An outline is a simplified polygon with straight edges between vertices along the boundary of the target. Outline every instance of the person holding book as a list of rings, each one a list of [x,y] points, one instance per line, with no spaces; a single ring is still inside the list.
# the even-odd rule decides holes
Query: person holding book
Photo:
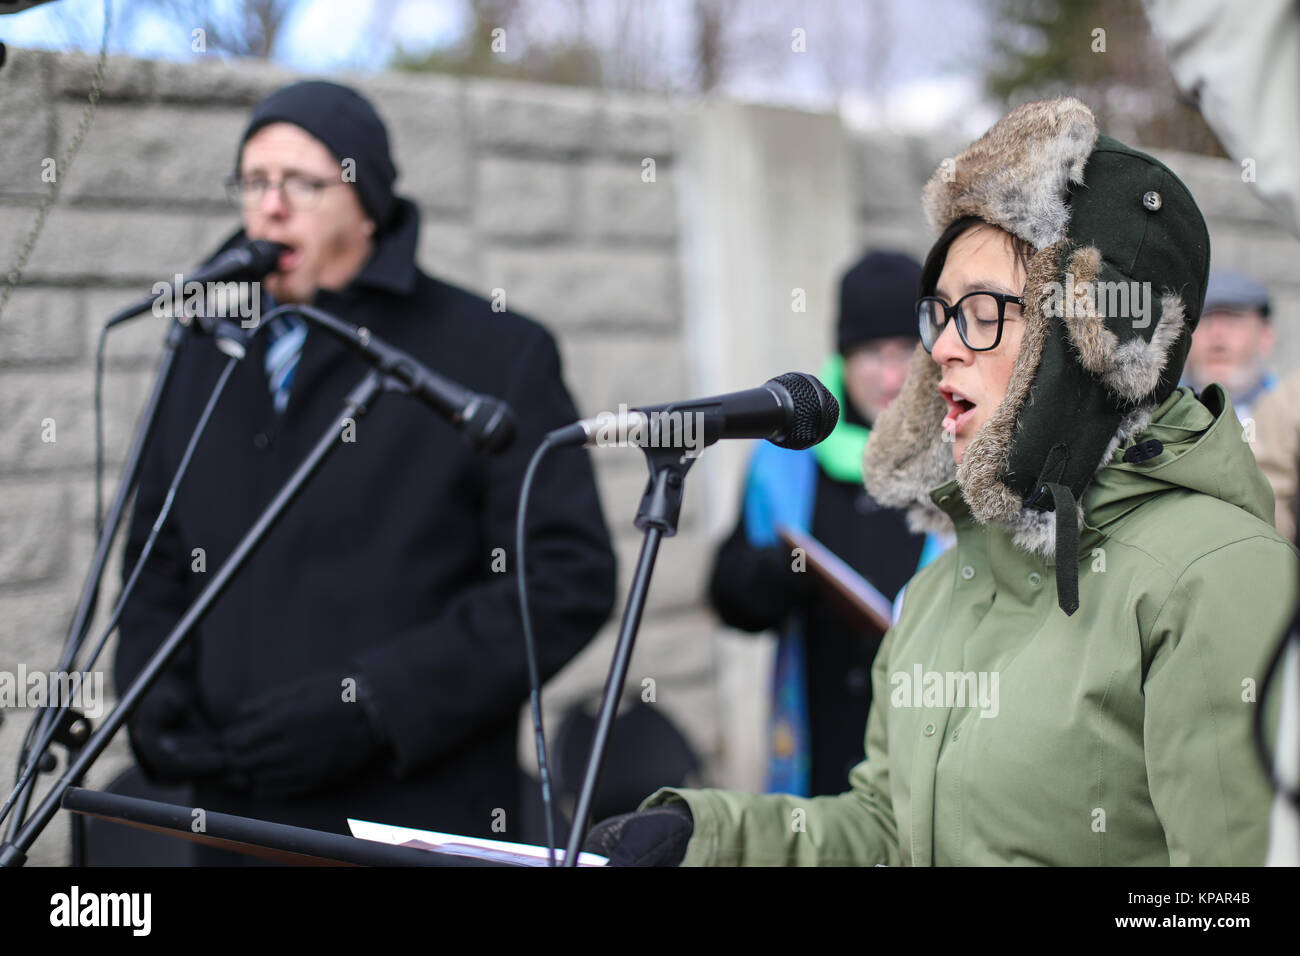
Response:
[[[900,252],[874,251],[857,261],[841,278],[835,352],[825,363],[820,377],[841,404],[842,417],[830,437],[810,450],[794,451],[759,442],[748,470],[740,519],[716,555],[709,592],[712,605],[726,624],[746,632],[779,632],[771,700],[766,786],[769,791],[809,795],[840,792],[846,774],[863,757],[863,735],[872,694],[869,673],[882,633],[856,624],[824,599],[805,558],[780,540],[781,527],[811,534],[890,601],[914,572],[942,549],[942,539],[911,531],[902,512],[881,506],[862,485],[862,458],[872,424],[900,391],[917,337],[914,302],[921,274],[920,263]]]

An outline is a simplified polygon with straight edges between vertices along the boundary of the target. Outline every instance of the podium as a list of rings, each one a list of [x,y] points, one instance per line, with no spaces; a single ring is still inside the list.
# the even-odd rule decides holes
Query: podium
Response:
[[[263,859],[272,862],[296,866],[380,866],[453,867],[512,866],[517,864],[381,843],[343,835],[209,811],[197,817],[194,808],[80,788],[68,788],[60,806],[70,812]]]

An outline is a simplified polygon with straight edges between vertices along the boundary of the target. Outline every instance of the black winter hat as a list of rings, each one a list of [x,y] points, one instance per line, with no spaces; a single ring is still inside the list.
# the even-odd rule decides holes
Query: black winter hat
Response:
[[[353,89],[327,81],[302,81],[282,88],[267,96],[254,107],[236,155],[235,171],[238,176],[244,143],[259,129],[271,123],[287,122],[298,126],[323,143],[340,162],[351,159],[355,162],[355,186],[363,207],[381,233],[388,225],[398,202],[392,189],[398,172],[391,158],[386,128],[371,103]]]
[[[873,340],[898,337],[915,338],[919,336],[915,305],[921,276],[921,266],[915,259],[901,252],[876,251],[867,254],[848,270],[841,279],[837,328],[837,346],[840,353],[845,354],[854,347]]]

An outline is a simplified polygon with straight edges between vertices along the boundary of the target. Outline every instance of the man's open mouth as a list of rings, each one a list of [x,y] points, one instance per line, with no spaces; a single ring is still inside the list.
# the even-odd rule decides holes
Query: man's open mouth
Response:
[[[302,251],[285,243],[287,247],[280,255],[277,265],[277,271],[282,273],[287,272],[294,268],[302,260]]]

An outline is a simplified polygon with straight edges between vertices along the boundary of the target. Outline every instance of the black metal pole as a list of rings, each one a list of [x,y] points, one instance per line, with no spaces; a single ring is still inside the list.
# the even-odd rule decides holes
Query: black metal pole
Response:
[[[575,810],[568,848],[564,860],[564,866],[575,866],[588,826],[591,807],[603,762],[609,734],[620,699],[643,610],[657,552],[663,533],[657,526],[646,529],[636,571],[623,617],[610,673],[607,679],[583,783]]]
[[[90,568],[85,580],[57,670],[64,673],[69,670],[86,636],[97,604],[100,585],[111,547],[137,479],[145,447],[153,428],[159,406],[169,380],[177,350],[186,328],[174,319],[164,340],[164,351],[152,390],[138,419],[116,494],[98,539]],[[12,810],[7,836],[11,840],[24,820],[28,804],[38,776],[34,774]],[[34,734],[29,728],[29,744],[43,738],[58,708],[46,708],[33,717]],[[20,749],[19,774],[28,759],[28,745]],[[73,830],[74,849],[78,844],[77,821]]]
[[[684,476],[696,459],[683,454],[681,447],[644,448],[650,469],[650,477],[640,505],[635,524],[645,535],[624,613],[608,679],[605,685],[584,779],[575,810],[564,865],[575,868],[588,826],[591,808],[640,623],[659,546],[663,537],[675,536],[684,488]]]
[[[64,793],[79,779],[104,750],[139,700],[178,651],[189,635],[281,514],[328,455],[337,445],[347,419],[357,420],[369,410],[369,405],[385,386],[385,377],[372,369],[347,397],[344,410],[326,430],[312,450],[265,509],[206,587],[165,639],[107,717],[34,812],[11,839],[0,845],[0,866],[20,866],[26,860],[26,853],[57,811]]]

